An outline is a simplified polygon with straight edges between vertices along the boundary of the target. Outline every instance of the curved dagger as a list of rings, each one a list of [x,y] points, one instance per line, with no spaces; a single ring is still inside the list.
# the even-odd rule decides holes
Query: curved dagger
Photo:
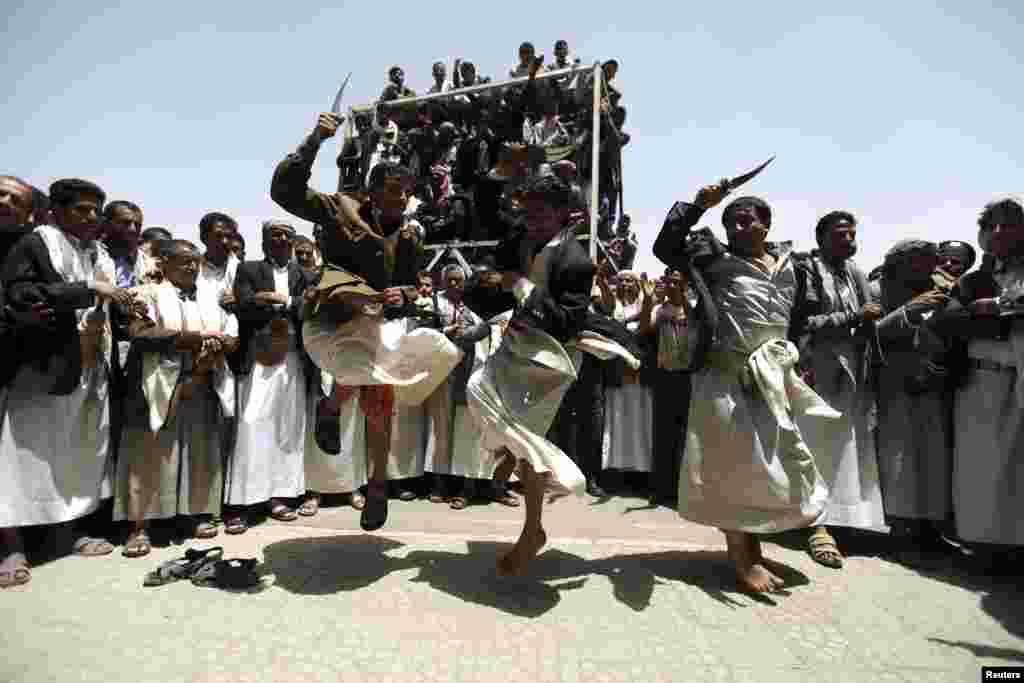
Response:
[[[339,89],[333,102],[330,112],[339,116],[342,114],[341,107],[343,95],[351,77],[352,73],[350,72]]]
[[[725,179],[722,184],[726,193],[731,192],[751,180],[763,171],[768,165],[774,161],[775,157],[774,154],[772,157],[752,170],[748,172],[730,179]]]

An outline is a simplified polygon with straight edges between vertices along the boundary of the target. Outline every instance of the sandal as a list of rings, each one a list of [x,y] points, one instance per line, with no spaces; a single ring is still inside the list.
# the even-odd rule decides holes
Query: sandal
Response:
[[[149,554],[152,548],[151,542],[146,532],[142,531],[130,536],[123,548],[122,555],[127,558],[133,558],[142,557]]]
[[[355,492],[350,495],[349,501],[351,505],[354,509],[361,510],[365,509],[366,502],[366,498],[361,493]]]
[[[218,535],[219,531],[216,524],[209,520],[204,520],[197,523],[193,535],[195,539],[205,540],[214,538]]]
[[[165,585],[183,579],[190,578],[196,574],[205,564],[214,562],[222,557],[223,547],[218,546],[206,550],[188,549],[183,557],[165,562],[155,570],[147,574],[142,585],[149,587]]]
[[[314,516],[319,512],[320,501],[319,497],[310,497],[301,504],[297,511],[299,515],[310,517]]]
[[[230,535],[239,535],[245,533],[248,529],[247,523],[245,521],[241,516],[229,517],[225,522],[225,532]]]
[[[220,559],[210,562],[204,563],[194,574],[191,579],[194,585],[205,586],[214,585],[219,588],[228,589],[245,589],[260,585],[260,576],[255,570],[258,564],[258,560],[254,558],[246,559],[234,558],[227,560]]]
[[[825,531],[817,531],[812,533],[808,541],[808,546],[811,557],[817,562],[822,565],[830,568],[839,569],[843,567],[843,557],[839,550],[833,537]]]
[[[84,536],[75,541],[72,547],[74,553],[80,556],[87,557],[108,555],[114,551],[114,546],[109,542],[103,539],[92,538],[87,536]]]
[[[298,516],[296,512],[283,503],[275,503],[270,510],[270,517],[278,521],[285,522],[295,521]]]
[[[449,499],[444,496],[443,494],[434,492],[428,498],[429,502],[438,504],[442,503],[449,502]]]
[[[465,509],[468,505],[468,499],[462,496],[453,496],[450,501],[450,508],[454,510],[460,510]]]
[[[24,553],[20,551],[16,551],[7,556],[0,565],[0,568],[6,566],[10,569],[0,569],[0,588],[5,588],[23,585],[28,583],[31,578],[31,571]]]

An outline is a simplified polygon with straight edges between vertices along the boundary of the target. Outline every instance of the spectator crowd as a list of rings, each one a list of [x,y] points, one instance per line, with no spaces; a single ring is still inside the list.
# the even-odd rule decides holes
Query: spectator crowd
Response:
[[[1024,200],[1000,197],[981,209],[977,231],[982,257],[965,241],[901,240],[870,273],[855,265],[858,219],[847,209],[829,212],[812,228],[819,248],[800,254],[783,245],[742,257],[773,283],[771,293],[734,287],[757,277],[725,267],[747,225],[769,230],[772,209],[759,198],[740,198],[723,212],[728,247],[693,226],[722,197],[707,188],[672,209],[654,253],[669,266],[657,275],[633,271],[637,243],[622,209],[621,147],[629,142],[614,59],[603,63],[598,83],[559,40],[548,67],[525,42],[503,88],[465,92],[459,89],[490,82],[467,60],[456,60],[450,85],[445,62],[434,63],[429,93],[453,95],[417,103],[397,65],[374,109],[356,110],[339,158],[340,192],[322,195],[307,187],[317,148],[343,121],[338,114],[322,114],[312,135],[275,170],[270,196],[287,211],[317,225],[309,238],[284,219],[264,221],[257,255],[228,212],[208,212],[193,230],[146,226],[141,199],[108,201],[107,190],[85,179],[61,178],[43,192],[15,175],[0,176],[2,372],[0,376],[0,586],[29,582],[26,536],[60,535],[77,555],[108,555],[118,540],[126,557],[144,557],[159,536],[242,534],[263,515],[285,523],[318,513],[323,495],[340,495],[363,514],[364,529],[379,528],[387,507],[366,515],[384,480],[393,500],[428,499],[456,510],[487,502],[517,507],[511,460],[495,456],[487,421],[473,404],[486,368],[497,364],[523,314],[569,349],[581,328],[604,331],[625,352],[580,354],[567,388],[537,429],[578,467],[591,497],[641,487],[655,504],[679,505],[682,515],[729,529],[692,491],[716,485],[751,501],[743,528],[758,534],[788,527],[755,519],[774,502],[754,491],[763,473],[792,487],[804,474],[770,455],[786,440],[823,481],[803,483],[822,514],[803,514],[809,553],[822,565],[842,567],[843,552],[831,529],[891,529],[905,544],[937,553],[973,549],[994,567],[1018,569],[1024,522],[1017,491],[1023,484]],[[598,213],[599,258],[588,266],[579,314],[589,321],[563,334],[523,282],[552,291],[567,286],[550,271],[509,282],[524,257],[520,236],[556,209],[562,242],[589,239],[589,213]],[[734,353],[750,342],[752,308],[800,352],[786,406],[804,389],[821,403],[818,412],[776,407],[755,351],[737,367]],[[368,306],[384,304],[383,323],[363,331],[379,351],[362,361],[352,315],[330,298],[338,290]],[[365,390],[367,384],[423,386],[403,377],[403,360],[431,365],[438,378],[416,401]],[[726,442],[764,462],[715,469],[711,456]],[[714,388],[708,367],[739,378],[736,387]],[[446,259],[432,260],[430,246],[468,243]],[[590,168],[599,164],[598,204],[590,207]],[[347,374],[362,362],[377,379],[360,383]],[[595,87],[600,89],[599,131],[591,127]],[[770,412],[781,426],[769,436],[762,425]],[[591,159],[593,135],[599,136],[599,158]],[[740,574],[757,591],[759,578]]]

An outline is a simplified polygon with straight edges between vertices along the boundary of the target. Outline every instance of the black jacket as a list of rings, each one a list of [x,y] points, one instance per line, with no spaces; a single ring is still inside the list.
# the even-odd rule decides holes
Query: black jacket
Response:
[[[239,323],[240,347],[230,362],[232,370],[237,374],[247,374],[253,369],[249,351],[253,336],[276,319],[287,318],[300,330],[302,322],[303,293],[310,283],[305,271],[292,260],[288,265],[288,291],[293,300],[287,309],[278,305],[269,305],[256,302],[254,298],[257,293],[275,291],[273,266],[266,260],[246,262],[239,264],[234,281],[234,293],[237,300],[237,316]]]
[[[55,319],[51,325],[22,328],[12,342],[13,353],[3,361],[3,375],[9,379],[21,364],[34,363],[40,371],[51,375],[54,379],[49,394],[66,395],[72,393],[79,383],[81,374],[81,350],[76,311],[93,306],[96,301],[95,294],[87,282],[66,283],[54,268],[44,242],[36,233],[29,233],[17,241],[5,259],[0,277],[3,282],[8,306],[20,311],[28,311],[35,303],[46,303],[55,310]]]

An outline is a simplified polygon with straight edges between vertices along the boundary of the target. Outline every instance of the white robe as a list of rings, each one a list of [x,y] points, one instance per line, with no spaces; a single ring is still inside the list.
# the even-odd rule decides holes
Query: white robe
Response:
[[[210,386],[198,388],[191,399],[177,403],[175,415],[169,415],[169,405],[180,375],[183,354],[176,352],[144,353],[141,391],[146,401],[147,418],[145,427],[128,420],[123,430],[116,475],[117,490],[114,513],[114,520],[131,519],[135,514],[144,519],[170,518],[180,514],[219,514],[222,500],[225,412],[234,409],[234,382],[224,361],[212,374]],[[152,338],[170,337],[184,330],[222,333],[233,338],[238,336],[237,319],[222,308],[218,301],[205,300],[198,296],[196,302],[182,301],[175,287],[166,282],[139,288],[139,299],[147,306],[147,315],[156,325],[144,331],[144,336]]]
[[[0,432],[0,480],[4,489],[0,499],[0,528],[67,522],[96,511],[102,500],[112,497],[112,465],[110,455],[110,413],[109,388],[112,341],[108,326],[97,351],[97,361],[92,369],[83,369],[78,386],[69,395],[59,396],[46,393],[54,380],[29,366],[21,366],[11,388],[0,392],[3,420]],[[43,239],[56,272],[67,282],[113,282],[115,277],[113,262],[101,244],[84,245],[51,226],[39,226],[35,231]],[[91,309],[80,309],[77,314],[81,325]]]
[[[770,274],[741,258],[727,254],[704,270],[712,296],[720,311],[718,336],[712,350],[732,354],[740,360],[729,370],[712,362],[693,375],[686,448],[679,481],[679,514],[686,519],[709,526],[753,533],[769,533],[821,523],[825,515],[829,492],[792,417],[805,413],[833,418],[839,416],[798,379],[794,367],[799,355],[793,345],[785,341],[797,281],[787,250]],[[743,382],[738,371],[748,374],[752,387]]]
[[[308,412],[307,382],[302,352],[298,347],[297,330],[292,330],[292,345],[283,362],[275,366],[265,366],[255,361],[249,374],[238,380],[238,411],[235,449],[227,468],[225,502],[229,505],[250,505],[274,498],[292,498],[300,496],[306,491],[305,475],[305,446]],[[275,269],[275,285],[277,294],[288,295],[287,269]]]
[[[1009,341],[1000,341],[980,339],[971,341],[968,348],[968,357],[1004,366],[1003,370],[971,369],[966,384],[956,396],[954,419],[955,437],[953,480],[953,499],[958,537],[970,542],[1013,545],[1024,545],[1024,388],[1024,320],[1018,319],[1014,322]],[[1020,286],[1024,281],[1024,267],[1016,266],[996,276],[1005,287]]]
[[[874,431],[877,415],[873,389],[863,381],[863,342],[857,343],[848,338],[838,339],[827,335],[811,342],[809,363],[816,377],[816,392],[831,406],[843,414],[835,420],[825,420],[804,415],[796,418],[801,432],[829,489],[829,501],[825,521],[829,525],[880,530],[886,525],[880,484],[879,460],[876,454]],[[821,272],[827,300],[844,311],[855,313],[860,307],[851,285],[822,264]]]

